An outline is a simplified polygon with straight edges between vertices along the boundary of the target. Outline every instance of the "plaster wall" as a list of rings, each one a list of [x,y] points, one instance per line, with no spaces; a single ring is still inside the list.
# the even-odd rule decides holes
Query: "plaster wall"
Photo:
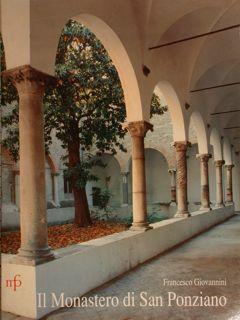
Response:
[[[233,198],[235,205],[236,211],[240,211],[240,167],[239,163],[240,161],[239,154],[237,159],[236,157],[236,164],[234,168],[233,169]]]
[[[3,204],[2,207],[2,230],[14,230],[19,228],[20,226],[20,218],[19,209],[16,205],[12,204]],[[66,207],[64,208],[57,208],[47,209],[47,220],[49,225],[61,223],[71,221],[74,217],[74,207]]]
[[[148,204],[161,203],[170,203],[171,199],[170,192],[171,189],[170,184],[170,176],[168,172],[168,165],[167,161],[163,155],[158,151],[153,149],[147,148],[145,151],[145,157],[146,179],[146,188],[147,200]],[[133,203],[132,202],[132,165],[130,162],[128,181],[128,194],[129,204]]]
[[[46,198],[47,202],[51,202],[53,199],[52,184],[52,180],[51,171],[50,167],[48,163],[46,163],[45,166],[45,177],[46,193]]]
[[[170,192],[170,176],[168,172],[168,164],[166,160],[162,154],[152,149],[146,149],[145,154],[146,177],[147,187],[147,202],[151,203],[155,203],[159,202],[164,203],[168,203],[171,201]]]
[[[1,182],[3,186],[2,193],[2,201],[7,204],[11,203],[12,201],[12,178],[13,174],[12,170],[12,166],[11,164],[3,163],[2,166],[2,173]]]
[[[91,201],[92,188],[95,187],[102,189],[108,188],[112,195],[110,199],[110,203],[108,203],[112,206],[121,206],[122,202],[122,186],[121,169],[119,164],[117,160],[113,156],[104,154],[106,155],[101,156],[102,163],[107,166],[104,168],[97,166],[92,169],[92,174],[96,175],[99,179],[99,181],[94,182],[90,182],[89,181],[87,190],[88,192],[88,198],[91,204],[92,199]],[[105,180],[109,178],[109,183]]]

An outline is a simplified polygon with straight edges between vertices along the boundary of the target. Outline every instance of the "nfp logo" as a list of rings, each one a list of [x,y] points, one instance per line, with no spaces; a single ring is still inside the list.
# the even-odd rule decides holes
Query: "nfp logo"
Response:
[[[16,291],[22,284],[21,280],[18,278],[22,277],[18,274],[16,275],[14,275],[13,279],[10,279],[6,280],[6,287],[13,288],[13,291]]]

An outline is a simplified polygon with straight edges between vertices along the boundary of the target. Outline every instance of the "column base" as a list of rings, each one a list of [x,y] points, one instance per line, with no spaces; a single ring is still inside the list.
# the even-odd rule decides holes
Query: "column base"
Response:
[[[199,211],[203,211],[207,212],[213,210],[211,209],[213,208],[209,207],[204,208],[206,207],[201,207],[200,206]]]
[[[140,223],[136,222],[133,222],[130,228],[129,229],[129,230],[134,231],[147,231],[153,229],[153,227],[149,226],[149,224],[148,223],[138,222]]]
[[[55,259],[54,253],[53,252],[50,247],[48,247],[43,249],[37,250],[29,250],[21,248],[19,249],[18,253],[11,262],[13,263],[29,265],[35,266]]]
[[[177,203],[175,202],[170,202],[170,206],[172,206],[176,207],[177,205]]]
[[[56,202],[52,200],[52,201],[49,202],[53,205],[54,208],[60,208],[61,207],[60,203],[56,203]]]
[[[217,209],[218,208],[222,208],[226,206],[222,203],[221,204],[219,203],[220,204],[215,204],[214,208]]]
[[[232,201],[226,201],[226,203],[224,204],[229,205],[233,205],[235,203]]]
[[[187,211],[181,211],[183,212],[178,212],[173,216],[176,218],[186,218],[191,216],[191,214]]]

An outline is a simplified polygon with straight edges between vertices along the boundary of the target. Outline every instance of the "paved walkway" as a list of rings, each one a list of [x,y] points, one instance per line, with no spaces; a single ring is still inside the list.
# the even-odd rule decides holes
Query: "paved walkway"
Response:
[[[90,293],[89,296],[97,295],[103,297],[110,297],[117,296],[120,302],[118,307],[93,308],[89,307],[85,308],[68,308],[57,311],[45,319],[50,320],[151,320],[240,320],[240,215],[237,215],[224,223],[215,227],[181,246],[142,265],[119,278],[100,288]],[[226,306],[187,306],[183,307],[178,305],[184,303],[194,303],[201,303],[200,298],[194,298],[194,296],[209,296],[226,297],[217,300],[219,304],[226,304]],[[128,292],[134,292],[135,300],[135,306],[127,307],[122,307],[122,301]],[[222,285],[211,285],[199,286],[196,279],[207,280],[218,280],[222,281]],[[185,285],[171,286],[171,282],[164,286],[164,279],[169,280],[182,280],[189,281]],[[150,302],[156,306],[139,307],[139,303],[145,304],[145,300],[140,298],[141,292],[146,297],[142,292],[146,292]],[[177,300],[172,300],[172,306],[168,306],[168,294],[172,299],[176,293]],[[150,296],[162,296],[162,302],[160,298],[151,300]],[[185,296],[193,297],[190,302],[185,300]],[[210,303],[216,304],[216,300]],[[223,284],[226,278],[226,285]],[[174,292],[170,294],[167,292]]]

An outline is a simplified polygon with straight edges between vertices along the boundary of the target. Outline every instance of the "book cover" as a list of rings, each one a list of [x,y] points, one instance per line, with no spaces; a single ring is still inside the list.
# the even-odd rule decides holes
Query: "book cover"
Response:
[[[240,0],[171,0],[1,0],[1,294],[2,320],[19,319],[160,320],[240,320],[240,215],[240,111],[239,107],[240,67]]]

